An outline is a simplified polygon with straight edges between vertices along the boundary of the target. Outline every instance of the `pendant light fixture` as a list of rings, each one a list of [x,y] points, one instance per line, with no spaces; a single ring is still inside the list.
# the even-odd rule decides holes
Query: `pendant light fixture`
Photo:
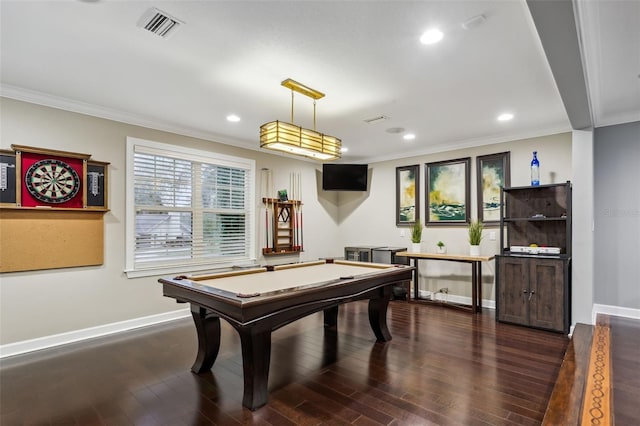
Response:
[[[316,100],[326,96],[322,93],[290,79],[283,80],[281,85],[291,89],[291,123],[279,121],[274,121],[263,124],[260,128],[260,147],[296,155],[304,156],[319,160],[335,160],[341,158],[341,140],[335,137],[316,132]],[[294,112],[293,105],[295,91],[313,99],[313,130],[303,128],[294,124]]]

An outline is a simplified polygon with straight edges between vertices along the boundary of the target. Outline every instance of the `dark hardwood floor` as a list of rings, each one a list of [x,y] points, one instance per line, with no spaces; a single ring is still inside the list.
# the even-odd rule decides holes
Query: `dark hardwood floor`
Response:
[[[189,371],[196,353],[195,327],[189,319],[3,360],[0,370],[0,421],[1,425],[236,425],[240,424],[289,425],[343,424],[364,425],[538,425],[542,420],[569,339],[563,335],[496,323],[492,311],[477,315],[444,308],[396,301],[391,303],[388,321],[393,340],[385,344],[376,342],[368,322],[366,301],[341,305],[337,334],[324,333],[321,314],[312,315],[274,332],[269,383],[269,404],[253,413],[241,406],[243,381],[239,339],[234,330],[223,321],[221,352],[211,372],[198,377]]]

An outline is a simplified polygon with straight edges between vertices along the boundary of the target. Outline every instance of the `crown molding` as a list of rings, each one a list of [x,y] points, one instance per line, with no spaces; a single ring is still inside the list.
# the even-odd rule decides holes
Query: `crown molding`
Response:
[[[167,132],[247,149],[258,151],[259,147],[254,142],[236,139],[179,125],[174,123],[168,123],[147,117],[96,105],[82,102],[41,92],[5,84],[0,84],[0,96],[16,100],[77,113],[156,130]]]
[[[567,123],[562,125],[552,126],[525,132],[516,132],[505,135],[476,138],[472,138],[455,141],[447,141],[422,150],[412,151],[405,151],[398,155],[390,156],[373,157],[368,159],[371,163],[396,160],[411,157],[416,157],[464,149],[474,148],[482,146],[510,142],[563,133],[567,133],[572,131],[571,127]]]
[[[258,145],[250,141],[235,139],[182,126],[166,123],[149,118],[90,104],[10,85],[0,84],[0,96],[12,99],[63,110],[124,123],[200,139],[265,153]],[[562,133],[571,131],[570,125],[549,126],[549,127],[526,132],[514,133],[507,135],[473,138],[455,141],[446,141],[422,150],[400,152],[394,155],[382,156],[342,158],[346,161],[365,161],[371,163],[375,163],[470,148]],[[290,158],[301,161],[315,161],[276,152],[267,154]]]

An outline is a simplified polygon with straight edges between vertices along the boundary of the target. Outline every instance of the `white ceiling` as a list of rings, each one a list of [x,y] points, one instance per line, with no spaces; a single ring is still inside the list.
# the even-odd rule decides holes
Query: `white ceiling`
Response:
[[[527,4],[521,0],[473,1],[124,1],[107,0],[23,1],[1,0],[1,95],[258,150],[259,125],[274,120],[290,121],[291,93],[279,83],[289,77],[327,94],[317,102],[317,130],[340,138],[349,151],[343,154],[343,162],[370,162],[571,130],[571,124],[547,59]],[[595,126],[640,120],[640,1],[600,1],[577,2],[589,94]],[[185,23],[166,40],[147,32],[135,25],[149,8],[156,7]],[[312,129],[312,100],[296,94],[294,123]],[[422,32],[435,25],[446,34],[439,44],[427,46],[418,42]],[[466,20],[481,14],[487,18],[481,25],[467,30],[461,26]],[[397,126],[417,135],[414,141],[404,141],[402,135],[386,132]],[[495,120],[500,113],[512,112],[516,118],[506,123]],[[382,114],[388,118],[370,125],[362,121]],[[234,113],[242,118],[238,123],[227,122],[225,116]]]

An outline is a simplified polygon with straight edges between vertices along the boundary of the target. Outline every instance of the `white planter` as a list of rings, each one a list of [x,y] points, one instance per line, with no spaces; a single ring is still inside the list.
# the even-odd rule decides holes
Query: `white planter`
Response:
[[[412,243],[411,248],[411,252],[416,253],[420,253],[421,251],[421,243]]]
[[[446,254],[446,246],[440,247],[441,246],[436,246],[436,253],[439,254]]]
[[[470,256],[480,256],[480,246],[478,245],[470,245]]]

